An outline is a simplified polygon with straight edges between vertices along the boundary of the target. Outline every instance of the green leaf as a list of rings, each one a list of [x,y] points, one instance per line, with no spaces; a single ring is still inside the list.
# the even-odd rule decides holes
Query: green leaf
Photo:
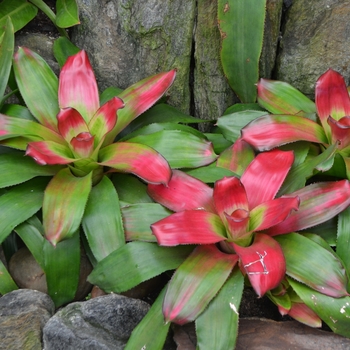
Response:
[[[67,28],[75,25],[80,23],[79,18],[78,10],[78,6],[76,2],[76,0],[57,0],[56,3],[56,25],[61,28]]]
[[[223,115],[226,115],[238,112],[250,110],[263,111],[264,109],[257,103],[246,103],[248,104],[240,103],[235,103],[235,104],[231,106],[226,109]]]
[[[218,293],[210,303],[207,308],[196,320],[197,347],[203,350],[221,349],[223,350],[235,348],[238,332],[238,326],[239,316],[238,312],[244,286],[244,279],[240,271],[237,267]]]
[[[11,188],[4,194],[0,198],[1,217],[0,224],[0,243],[4,240],[17,225],[23,222],[33,215],[42,207],[44,191],[48,181],[42,178],[36,178],[19,185]]]
[[[68,38],[60,36],[57,40],[55,40],[53,47],[53,52],[56,59],[61,68],[62,68],[68,57],[73,55],[79,52],[81,50],[71,42]]]
[[[81,222],[92,184],[92,172],[84,177],[75,177],[67,167],[58,172],[50,182],[46,189],[43,204],[43,223],[46,238],[55,246],[60,241],[72,237],[79,227]]]
[[[257,83],[259,76],[259,58],[261,53],[262,47],[264,28],[266,0],[246,0],[242,1],[230,0],[218,0],[218,20],[222,43],[221,48],[221,60],[224,72],[230,85],[242,102],[249,103],[255,102],[257,93],[255,84]]]
[[[0,154],[0,169],[2,169],[0,180],[0,188],[6,187],[22,183],[35,177],[40,176],[52,176],[56,174],[61,168],[60,166],[42,166],[37,164],[32,158],[28,157],[24,157],[23,154],[12,153],[10,154]]]
[[[2,261],[0,259],[0,295],[3,295],[10,292],[14,290],[17,290],[18,288],[16,284],[13,280]]]
[[[338,215],[338,226],[337,239],[336,250],[337,254],[343,262],[347,272],[348,277],[350,277],[350,253],[349,255],[350,249],[350,207],[346,209]]]
[[[171,323],[164,323],[164,317],[162,311],[162,305],[166,289],[165,287],[158,296],[156,300],[147,314],[143,319],[133,331],[131,335],[125,348],[125,350],[146,349],[158,350],[162,350]]]
[[[238,176],[235,173],[227,169],[221,167],[217,167],[215,163],[211,164],[207,166],[201,167],[195,169],[183,170],[186,173],[206,183],[213,183],[216,181],[221,179],[226,176]]]
[[[118,173],[114,173],[111,179],[118,193],[120,201],[122,201],[130,204],[143,203],[152,203],[153,201],[147,193],[147,185],[143,182],[141,182],[138,178],[133,175],[129,174]]]
[[[148,110],[133,121],[122,131],[121,135],[127,135],[136,130],[150,124],[155,123],[188,123],[186,124],[195,123],[209,122],[205,120],[187,115],[176,109],[176,108],[163,103],[159,103]],[[109,99],[113,97],[111,95]],[[106,91],[102,94],[104,95]]]
[[[226,139],[234,143],[241,135],[241,129],[253,120],[257,118],[267,114],[267,111],[259,111],[249,110],[247,111],[243,111],[225,115],[219,118],[218,117],[217,125],[219,129],[223,134]]]
[[[166,321],[171,321],[181,325],[194,320],[202,313],[210,301],[214,298],[225,282],[230,274],[238,259],[237,255],[223,253],[214,245],[199,245],[180,266],[176,271],[169,284],[164,300],[163,311]]]
[[[106,292],[114,292],[119,293],[128,290],[144,281],[156,276],[166,271],[176,269],[186,258],[193,248],[192,246],[165,247],[161,247],[154,243],[138,242],[132,242],[123,246],[109,255],[98,263],[88,278],[89,282],[97,285]]]
[[[348,282],[344,267],[339,259],[332,253],[313,241],[297,233],[289,233],[291,234],[280,235],[274,237],[281,246],[286,260],[287,275],[295,279],[324,294],[336,297],[341,297],[347,294],[346,287]]]
[[[9,16],[13,24],[14,30],[15,32],[21,29],[35,17],[37,13],[38,9],[34,5],[30,3],[26,0],[2,0],[0,7],[0,36],[2,35],[5,29],[6,23]]]
[[[15,54],[14,63],[14,69],[16,80],[22,96],[26,104],[31,112],[38,121],[45,126],[49,127],[53,130],[57,130],[57,119],[56,117],[59,111],[58,100],[58,79],[47,63],[40,56],[26,48],[19,48],[18,52]]]
[[[48,290],[48,293],[54,302],[56,307],[56,308],[73,300],[78,286],[80,267],[80,245],[79,234],[77,233],[70,238],[64,241],[60,242],[54,247],[49,244],[45,244],[43,251],[45,266],[44,271],[45,271]]]
[[[89,196],[82,221],[83,228],[91,250],[97,261],[100,261],[112,252],[125,244],[124,230],[120,208],[118,195],[111,181],[105,176],[104,176],[100,182],[95,186],[92,189]]]
[[[0,83],[0,105],[2,105],[4,96],[10,73],[12,65],[12,60],[14,49],[14,29],[10,17],[8,17],[5,23],[0,24],[0,31],[5,24],[5,30],[4,34],[2,38],[0,49],[0,78],[1,76]]]
[[[5,104],[1,109],[1,113],[12,117],[21,119],[28,120],[36,122],[36,120],[35,119],[27,108],[21,105],[15,104]]]
[[[189,168],[203,166],[212,163],[217,157],[212,147],[212,144],[204,138],[200,138],[190,133],[174,130],[164,130],[148,135],[141,135],[130,139],[129,142],[141,143],[153,148],[161,154],[169,163],[172,168]]]
[[[306,180],[313,175],[314,169],[320,164],[324,162],[333,157],[337,149],[337,143],[328,148],[318,156],[312,158],[308,158],[302,163],[292,168],[289,172],[279,192],[279,195],[290,193],[300,189],[305,186]]]
[[[152,224],[166,217],[172,213],[158,203],[139,203],[133,205],[127,206],[122,208],[122,213],[125,231],[126,239],[127,241],[131,241],[138,240],[152,242],[157,242],[156,238],[153,234],[150,227]]]
[[[213,133],[205,133],[204,136],[211,142],[212,142],[214,150],[216,154],[219,154],[232,145],[232,142],[228,141],[221,133],[215,133],[211,132]]]
[[[287,278],[290,284],[298,295],[309,308],[316,312],[316,313],[332,330],[332,331],[345,337],[350,338],[349,328],[350,330],[350,297],[348,296],[340,298],[334,298],[320,293],[310,288],[303,284],[297,282],[290,278]]]

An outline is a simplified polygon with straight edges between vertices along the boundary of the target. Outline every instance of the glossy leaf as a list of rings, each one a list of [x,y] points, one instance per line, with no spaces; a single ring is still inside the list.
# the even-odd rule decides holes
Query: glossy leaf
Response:
[[[57,0],[56,5],[56,25],[62,28],[67,28],[75,25],[80,23],[79,18],[78,10],[78,6],[76,2],[76,0]]]
[[[56,174],[61,168],[57,166],[45,166],[45,167],[38,165],[31,157],[26,157],[22,154],[14,153],[8,154],[0,154],[0,168],[2,169],[1,173],[0,182],[0,188],[6,187],[19,184],[38,176],[52,176]]]
[[[242,139],[247,142],[260,151],[265,151],[288,143],[302,140],[319,143],[328,143],[326,136],[322,127],[315,122],[309,119],[297,116],[289,115],[265,115],[253,121],[242,129]]]
[[[14,187],[10,188],[7,192],[0,196],[0,206],[2,210],[0,225],[0,242],[3,242],[4,240],[17,225],[23,222],[33,215],[42,207],[44,191],[48,181],[42,178],[36,178]]]
[[[15,32],[21,29],[35,17],[38,11],[37,7],[30,3],[26,0],[4,0],[1,2],[0,17],[0,37],[4,33],[6,24],[8,18],[10,18],[13,24],[14,30]]]
[[[185,210],[204,209],[215,213],[215,211],[212,197],[213,195],[213,189],[199,180],[194,178],[179,170],[173,170],[171,178],[167,186],[161,185],[156,185],[148,184],[148,193],[155,201],[176,212]]]
[[[59,110],[58,103],[58,79],[47,63],[37,54],[26,48],[20,47],[14,57],[14,70],[17,83],[22,96],[27,106],[36,119],[43,125],[57,132],[57,121],[56,116]]]
[[[89,123],[95,113],[99,108],[99,97],[97,84],[95,76],[88,57],[85,51],[83,50],[73,56],[70,56],[62,68],[60,75],[58,92],[60,109],[70,107],[76,109],[82,116],[87,124]]]
[[[92,188],[86,206],[82,222],[83,228],[90,248],[97,261],[100,261],[112,252],[125,244],[124,230],[118,195],[111,181],[105,176],[104,176],[98,184]]]
[[[241,176],[249,165],[253,160],[255,156],[255,152],[251,146],[240,138],[235,143],[220,154],[217,160],[217,166],[228,169],[240,176]]]
[[[164,317],[162,311],[162,305],[166,289],[166,286],[159,295],[146,315],[133,331],[126,345],[125,350],[143,349],[162,350],[171,324],[170,322],[166,323],[164,321]]]
[[[109,145],[100,150],[99,157],[100,165],[108,166],[118,171],[123,172],[133,173],[147,182],[167,184],[170,179],[171,171],[167,161],[158,153],[153,149],[147,146],[141,144],[128,142],[120,142]]]
[[[278,286],[285,275],[286,269],[285,259],[280,245],[272,238],[264,234],[257,233],[252,244],[248,247],[243,247],[233,244],[235,251],[239,256],[243,267],[246,272],[250,282],[256,293],[261,297],[268,291]]]
[[[38,164],[43,165],[47,165],[68,164],[75,161],[73,154],[67,146],[50,141],[39,141],[35,142],[29,142],[25,155],[33,158]]]
[[[238,334],[239,308],[244,286],[244,279],[239,269],[236,268],[221,288],[219,292],[209,304],[202,314],[198,316],[195,322],[196,326],[197,346],[201,349],[205,349],[210,350],[215,349],[219,350],[234,349],[235,347]]]
[[[138,240],[152,242],[157,242],[156,238],[153,234],[150,227],[154,223],[170,215],[172,213],[159,204],[155,203],[139,203],[123,207],[121,211],[122,213],[124,227],[125,231],[125,239],[128,241],[133,241]]]
[[[315,311],[320,318],[337,334],[347,337],[349,337],[350,313],[350,297],[348,296],[340,298],[334,298],[320,293],[301,283],[299,283],[292,279],[287,279],[295,291],[308,307]]]
[[[318,115],[329,140],[331,140],[330,135],[331,131],[327,121],[328,117],[330,116],[337,121],[341,119],[342,117],[350,115],[350,100],[345,81],[341,74],[331,69],[329,69],[323,74],[321,76],[317,81],[315,89],[315,98]]]
[[[335,182],[327,182],[311,184],[299,190],[289,194],[286,196],[298,196],[300,200],[299,210],[292,213],[287,219],[267,230],[268,234],[275,235],[297,231],[315,226],[328,220],[340,213],[350,205],[350,183],[346,180]]]
[[[190,133],[174,130],[169,130],[165,131],[161,131],[148,135],[141,135],[130,139],[129,141],[144,144],[155,149],[166,158],[172,168],[189,168],[203,166],[212,163],[217,157],[214,151],[211,143],[204,138],[200,138]]]
[[[273,114],[282,114],[297,115],[307,117],[308,115],[316,112],[316,108],[315,103],[298,90],[286,82],[276,81],[265,79],[260,79],[257,85],[258,91],[258,101],[260,105]]]
[[[176,70],[170,70],[172,71],[157,74],[153,76],[144,79],[134,84],[118,95],[124,102],[125,106],[118,114],[118,118],[117,123],[112,132],[108,136],[105,141],[105,145],[111,143],[120,132],[138,116],[147,110],[160,99],[173,83],[176,75]]]
[[[67,38],[63,36],[62,36],[60,37],[54,41],[53,49],[53,53],[60,67],[62,68],[69,56],[72,56],[76,54],[81,50],[76,46]]]
[[[324,294],[339,298],[340,297],[347,295],[346,287],[348,283],[344,267],[341,262],[336,256],[313,241],[296,233],[291,233],[286,235],[282,235],[275,238],[281,246],[286,259],[287,269],[287,275],[295,279]]]
[[[350,247],[350,207],[348,207],[338,215],[337,235],[336,252],[339,257],[342,261],[345,267],[349,279],[350,276],[350,253],[349,255]]]
[[[92,173],[83,177],[77,177],[73,176],[68,168],[60,171],[50,182],[46,189],[43,205],[43,224],[45,231],[45,235],[52,245],[56,246],[57,243],[65,239],[72,237],[80,225],[91,188],[91,183]]]
[[[3,295],[8,293],[14,290],[17,290],[18,288],[16,284],[12,278],[10,274],[1,260],[0,261],[0,294]]]
[[[261,53],[262,47],[264,28],[266,0],[248,0],[243,1],[225,0],[218,0],[218,21],[221,38],[221,60],[224,72],[231,87],[242,101],[246,103],[251,102],[255,102],[257,93],[255,84],[257,83],[259,76],[259,58]],[[254,26],[250,25],[254,22]]]
[[[241,181],[245,188],[247,195],[250,209],[252,209],[258,205],[274,198],[276,195],[285,178],[292,165],[294,158],[293,152],[289,151],[284,151],[274,150],[272,151],[259,154],[249,165],[246,169],[241,178]]]
[[[175,246],[181,244],[208,244],[220,242],[226,239],[226,230],[219,216],[203,210],[186,210],[171,215],[151,225],[152,232],[157,237],[158,245],[171,246]]]
[[[267,114],[267,112],[265,111],[246,110],[244,111],[238,112],[230,114],[226,114],[223,116],[219,117],[216,124],[227,140],[234,142],[241,136],[241,129],[245,126],[250,122],[258,118]]]
[[[3,26],[5,28],[4,35],[1,42],[0,59],[0,74],[1,78],[0,85],[0,106],[3,102],[3,96],[4,96],[11,69],[12,65],[12,58],[14,50],[14,29],[13,24],[10,17],[8,17],[4,24],[0,18],[0,38],[1,36],[1,30],[3,30]],[[4,6],[4,2],[0,5]],[[0,17],[1,15],[1,9],[0,11]]]
[[[181,325],[194,320],[201,314],[208,304],[215,296],[221,288],[230,274],[238,259],[237,255],[229,254],[225,254],[219,251],[215,245],[198,246],[180,266],[176,271],[169,283],[163,305],[163,312],[166,322],[171,321]]]
[[[55,304],[56,308],[73,300],[78,286],[81,254],[80,253],[80,242],[79,235],[75,234],[67,240],[60,242],[54,247],[49,244],[44,245],[43,254],[44,256],[45,266],[44,270],[45,272],[48,290],[48,293]]]
[[[127,290],[153,277],[157,276],[166,271],[176,269],[187,257],[194,247],[190,246],[168,247],[161,247],[154,243],[140,242],[131,242],[116,250],[96,265],[93,271],[88,278],[89,282],[97,285],[106,292],[114,292],[119,293]],[[118,269],[114,268],[118,265]]]

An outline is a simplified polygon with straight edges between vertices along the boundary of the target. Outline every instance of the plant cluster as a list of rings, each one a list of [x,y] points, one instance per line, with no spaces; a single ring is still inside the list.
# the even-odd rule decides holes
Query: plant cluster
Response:
[[[58,79],[41,57],[23,47],[14,54],[11,87],[24,104],[6,104],[3,96],[0,113],[0,162],[2,170],[0,204],[4,214],[0,224],[0,242],[8,248],[14,236],[19,236],[45,271],[49,293],[57,307],[74,299],[78,279],[81,244],[85,248],[93,265],[89,281],[107,292],[122,292],[164,272],[175,270],[170,280],[130,338],[126,349],[161,349],[172,321],[179,324],[195,321],[199,349],[233,349],[237,339],[239,307],[244,287],[253,288],[258,297],[268,296],[281,312],[313,327],[320,327],[323,321],[336,333],[349,337],[350,302],[349,293],[350,256],[349,251],[350,231],[349,134],[350,98],[344,79],[340,74],[330,69],[317,80],[315,91],[315,103],[287,83],[261,79],[256,87],[266,1],[230,2],[230,6],[218,0],[218,16],[222,40],[221,61],[228,80],[242,102],[231,107],[217,121],[212,133],[204,134],[185,124],[202,122],[167,105],[163,97],[175,79],[175,69],[145,79],[124,90],[110,88],[99,94],[95,77],[86,52],[75,47],[67,39],[59,38],[54,52],[62,68]],[[13,51],[5,49],[13,47],[14,28],[8,19],[2,40],[0,62],[4,79],[2,97],[10,75]],[[17,288],[5,267],[0,264],[0,294]],[[249,67],[234,54],[239,49],[251,58]],[[254,29],[258,34],[248,46],[245,39]],[[242,26],[240,21],[253,21],[258,27]]]

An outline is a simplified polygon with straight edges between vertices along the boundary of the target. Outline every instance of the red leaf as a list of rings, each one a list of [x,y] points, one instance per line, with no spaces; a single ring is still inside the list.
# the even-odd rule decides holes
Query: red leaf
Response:
[[[245,188],[247,194],[250,210],[260,204],[273,199],[286,177],[294,161],[294,156],[292,151],[286,151],[274,150],[272,151],[259,154],[249,165],[241,177],[241,181]]]
[[[322,127],[313,121],[304,117],[288,115],[267,115],[258,118],[250,123],[242,129],[242,139],[247,142],[260,151],[270,150],[276,147],[289,143],[302,140],[319,143],[328,143],[325,133]]]
[[[285,259],[281,248],[277,242],[268,235],[257,233],[252,245],[248,247],[242,247],[232,243],[236,252],[239,256],[253,288],[260,297],[264,295],[267,291],[277,287],[285,275],[286,269]]]
[[[166,246],[174,246],[180,244],[209,244],[218,242],[226,239],[226,230],[219,216],[202,210],[190,210],[176,213],[169,216],[151,225],[152,232],[157,238],[159,244]]]
[[[94,73],[87,55],[85,51],[83,50],[78,53],[68,58],[60,73],[58,95],[60,108],[65,108],[69,107],[74,108],[79,111],[79,112],[87,123],[89,122],[99,107],[99,98],[98,89]]]
[[[293,303],[291,308],[287,313],[289,316],[300,322],[309,326],[310,327],[319,328],[322,326],[322,322],[318,315],[305,304],[301,303]]]
[[[83,132],[74,137],[73,138],[70,143],[73,149],[74,155],[78,158],[86,158],[90,157],[93,152],[94,148],[94,137],[88,132]]]
[[[166,184],[169,182],[171,175],[171,170],[166,160],[158,153],[153,149],[147,146],[140,144],[128,142],[120,142],[109,145],[100,150],[99,155],[100,165],[107,166],[121,172],[133,173],[149,183]]]
[[[176,212],[187,210],[203,209],[215,213],[213,202],[213,189],[201,181],[179,170],[172,170],[172,176],[167,186],[148,184],[148,193],[155,201]]]
[[[349,146],[350,146],[350,116],[346,116],[337,121],[331,117],[330,116],[327,120],[329,125],[331,129],[332,138],[332,142],[335,143],[338,141],[340,142],[339,149],[343,149]]]
[[[345,116],[350,116],[350,99],[344,79],[339,73],[331,69],[329,69],[317,80],[315,91],[315,101],[319,118],[320,118],[322,125],[330,140],[330,128],[327,122],[329,116],[338,121]]]
[[[59,114],[57,116],[58,124],[58,128],[60,133],[66,141],[68,143],[75,137],[80,133],[89,132],[88,126],[85,121],[81,115],[76,109],[72,108],[65,108],[60,110]]]
[[[31,142],[29,143],[26,151],[26,155],[31,156],[38,164],[43,165],[68,164],[75,161],[74,157],[68,147],[49,141],[39,141],[37,142]]]
[[[299,210],[293,213],[285,220],[279,224],[272,227],[266,231],[267,234],[272,235],[282,234],[300,230],[315,226],[332,218],[338,214],[350,205],[350,185],[348,179],[336,182],[328,182],[312,184],[283,197],[287,197],[298,196],[300,200]]]

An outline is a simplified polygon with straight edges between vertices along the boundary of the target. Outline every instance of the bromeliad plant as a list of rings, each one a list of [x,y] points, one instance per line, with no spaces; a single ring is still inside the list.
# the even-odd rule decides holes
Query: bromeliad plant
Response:
[[[195,320],[198,345],[200,349],[234,349],[238,326],[238,311],[244,284],[244,276],[260,297],[266,294],[278,305],[280,310],[307,324],[320,325],[320,318],[301,300],[294,296],[287,278],[291,277],[304,284],[311,290],[336,298],[347,298],[347,275],[340,259],[326,247],[323,240],[314,241],[315,237],[289,232],[302,230],[319,224],[337,215],[350,204],[350,185],[347,180],[313,184],[293,193],[275,198],[294,161],[293,151],[273,150],[259,155],[251,162],[241,177],[225,177],[215,183],[214,188],[180,171],[175,170],[167,186],[148,184],[148,191],[151,197],[175,213],[152,224],[151,229],[159,245],[173,249],[183,246],[192,251],[177,268],[167,287],[159,297],[150,312],[134,331],[127,348],[137,348],[142,344],[147,347],[160,349],[171,321],[179,325]],[[100,262],[89,279],[106,290],[123,291],[143,273],[149,277],[161,271],[153,265],[142,267],[146,260],[141,261],[123,251],[116,251],[114,257],[110,256]],[[124,257],[124,271],[112,271],[113,263]],[[161,329],[160,340],[147,336],[156,330]],[[137,249],[137,243],[145,250],[147,243],[136,242],[128,243]],[[152,261],[156,257],[161,263],[165,259],[153,253]],[[140,267],[135,271],[130,267],[136,263]]]

